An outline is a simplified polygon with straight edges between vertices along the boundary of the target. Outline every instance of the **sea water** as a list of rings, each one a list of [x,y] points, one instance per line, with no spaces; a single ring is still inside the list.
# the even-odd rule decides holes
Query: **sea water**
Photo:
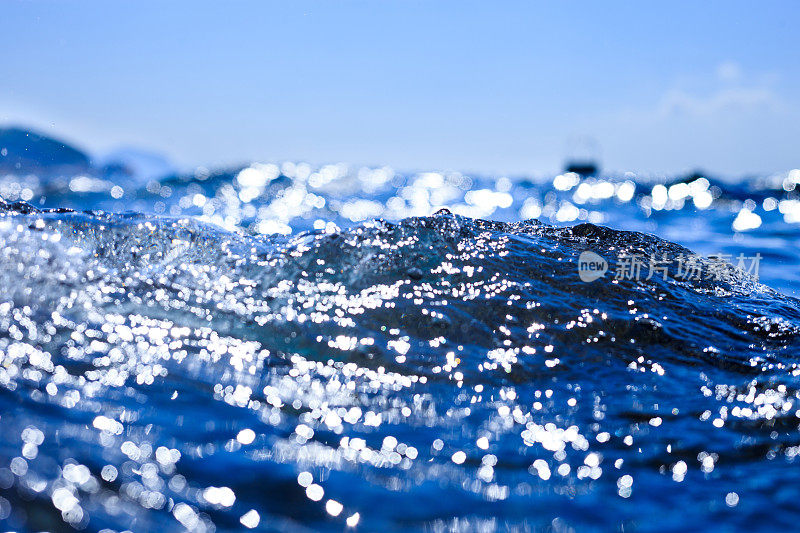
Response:
[[[397,173],[387,168],[354,168],[285,163],[139,179],[94,173],[45,173],[22,168],[0,177],[0,521],[4,529],[113,531],[356,530],[492,531],[497,530],[794,530],[800,518],[800,317],[797,170],[732,184],[697,175],[673,180],[629,174],[596,178],[563,173],[550,179],[478,177],[455,172]]]

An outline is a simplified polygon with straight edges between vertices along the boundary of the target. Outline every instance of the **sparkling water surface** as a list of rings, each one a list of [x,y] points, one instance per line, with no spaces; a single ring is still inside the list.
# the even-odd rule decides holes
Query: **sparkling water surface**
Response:
[[[89,531],[364,530],[492,531],[497,530],[793,530],[800,519],[800,365],[799,239],[800,169],[732,184],[697,175],[668,180],[630,174],[601,178],[562,174],[551,179],[485,178],[452,172],[399,174],[391,170],[285,163],[148,178],[99,172],[16,170],[0,177],[0,518],[3,529]],[[691,254],[760,255],[759,280],[715,259],[703,259],[704,266],[725,270],[724,278],[681,279],[672,264],[667,276],[614,279],[622,254],[672,259]],[[590,250],[609,260],[608,274],[588,284],[579,279],[577,257]]]

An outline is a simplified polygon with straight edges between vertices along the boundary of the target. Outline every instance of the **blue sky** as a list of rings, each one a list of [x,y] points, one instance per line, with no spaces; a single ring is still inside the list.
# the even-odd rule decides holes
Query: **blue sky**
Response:
[[[131,145],[162,152],[182,166],[219,165],[255,160],[297,160],[392,166],[399,169],[452,169],[490,173],[545,173],[557,171],[570,151],[581,151],[579,138],[594,138],[605,169],[675,173],[699,167],[731,177],[800,167],[800,4],[793,2],[498,2],[404,2],[79,2],[6,2],[0,8],[0,123],[26,124],[72,141],[95,153]]]

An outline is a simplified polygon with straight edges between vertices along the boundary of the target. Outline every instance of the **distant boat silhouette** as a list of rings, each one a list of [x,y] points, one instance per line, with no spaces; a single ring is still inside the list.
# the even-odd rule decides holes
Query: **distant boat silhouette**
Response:
[[[597,175],[600,170],[598,160],[599,146],[596,140],[588,136],[573,136],[568,139],[568,144],[567,155],[564,167],[564,172],[572,172],[584,176],[590,176]]]
[[[597,163],[589,160],[581,161],[574,160],[572,161],[567,161],[564,168],[565,172],[572,172],[584,176],[592,176],[597,174],[599,170]]]

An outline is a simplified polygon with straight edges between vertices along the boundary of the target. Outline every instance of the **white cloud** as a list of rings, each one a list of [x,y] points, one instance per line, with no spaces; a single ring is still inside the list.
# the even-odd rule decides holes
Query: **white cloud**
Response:
[[[779,106],[779,100],[777,96],[771,89],[764,87],[737,87],[733,88],[723,88],[706,95],[696,95],[680,89],[673,89],[664,94],[657,105],[657,114],[660,118],[676,115],[687,115],[705,117],[724,111],[744,111],[753,109],[776,110]]]
[[[781,109],[781,99],[775,91],[769,77],[749,75],[745,76],[742,67],[735,61],[729,60],[721,63],[715,69],[716,78],[697,79],[694,85],[707,87],[705,91],[684,89],[676,86],[663,94],[655,108],[657,117],[662,118],[673,116],[690,116],[706,118],[718,113],[742,113],[753,110],[764,112],[773,112]]]
[[[797,165],[797,153],[793,147],[800,132],[800,102],[785,90],[785,85],[776,74],[743,70],[732,62],[726,62],[698,76],[679,76],[659,92],[651,93],[649,103],[620,109],[607,109],[593,117],[595,123],[592,128],[603,147],[603,165],[616,170],[637,170],[671,173],[700,168],[722,175],[737,176],[747,173],[760,173],[792,168]]]
[[[716,71],[717,78],[721,81],[726,82],[734,82],[739,81],[742,77],[742,68],[737,62],[729,60],[718,64]]]

